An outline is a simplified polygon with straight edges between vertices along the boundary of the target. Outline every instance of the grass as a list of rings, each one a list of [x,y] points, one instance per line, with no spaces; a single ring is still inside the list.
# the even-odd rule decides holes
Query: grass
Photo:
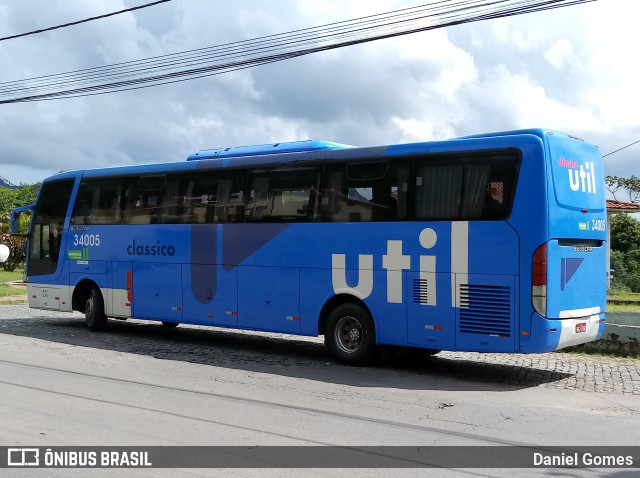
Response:
[[[23,276],[23,270],[17,270],[12,272],[1,270],[0,271],[0,283],[4,283],[12,281],[22,280]]]
[[[26,287],[21,287],[17,288],[7,284],[7,282],[18,281],[22,280],[23,276],[23,270],[17,270],[12,272],[0,270],[0,304],[13,303],[26,301]],[[17,296],[21,296],[21,298],[17,300]]]
[[[609,289],[607,299],[608,299],[607,312],[640,312],[640,294],[627,291],[621,291],[613,289]],[[628,304],[620,304],[612,303],[618,300],[635,300],[639,302],[635,304],[630,303]]]
[[[0,284],[0,297],[13,296],[14,296],[25,294],[26,296],[26,289],[22,288],[16,288],[11,286],[7,284]]]
[[[622,300],[640,300],[640,294],[631,292],[623,291],[618,291],[614,289],[610,289],[608,292],[608,300],[615,300],[617,299]]]
[[[637,304],[612,304],[610,302],[607,306],[607,312],[640,312],[640,306]]]

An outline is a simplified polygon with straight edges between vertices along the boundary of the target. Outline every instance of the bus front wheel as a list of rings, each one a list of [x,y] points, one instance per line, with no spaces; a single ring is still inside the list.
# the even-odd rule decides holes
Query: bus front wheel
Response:
[[[104,310],[104,304],[102,295],[97,287],[93,286],[90,291],[85,304],[85,317],[88,328],[92,331],[101,331],[106,327],[107,319]]]
[[[355,304],[343,304],[336,307],[328,317],[324,336],[326,345],[329,351],[339,362],[349,365],[365,365],[371,363],[375,357],[376,348],[375,343],[375,328],[370,314],[360,306]]]

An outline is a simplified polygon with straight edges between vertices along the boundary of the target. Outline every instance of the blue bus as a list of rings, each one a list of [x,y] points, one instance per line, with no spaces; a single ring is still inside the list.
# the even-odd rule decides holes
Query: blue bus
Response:
[[[443,350],[520,353],[546,352],[599,339],[604,330],[606,299],[606,214],[602,157],[596,147],[581,139],[555,131],[533,129],[476,135],[443,141],[361,148],[318,140],[197,151],[181,162],[63,172],[45,180],[34,205],[12,212],[14,232],[24,211],[31,212],[27,259],[29,305],[34,308],[83,312],[90,330],[105,329],[107,318],[156,320],[168,327],[183,323],[314,336],[323,335],[329,352],[341,363],[364,364],[374,359],[378,346],[409,347],[432,353]]]

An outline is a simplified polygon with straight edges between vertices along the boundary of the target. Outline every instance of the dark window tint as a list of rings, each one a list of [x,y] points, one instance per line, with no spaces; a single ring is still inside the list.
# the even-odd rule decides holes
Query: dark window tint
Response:
[[[516,154],[488,154],[462,155],[443,158],[422,158],[417,160],[416,165],[414,205],[414,218],[421,219],[472,220],[476,219],[497,220],[506,219],[511,211],[519,163]]]
[[[122,177],[117,179],[83,181],[79,188],[71,220],[71,224],[117,224],[122,222],[122,212],[125,195],[130,194],[131,188],[132,180],[124,181]]]
[[[122,222],[126,224],[145,224],[174,223],[179,222],[180,212],[180,198],[179,189],[180,185],[179,176],[144,176],[125,182],[123,193]]]
[[[380,179],[384,178],[387,172],[388,165],[388,161],[377,161],[371,162],[353,163],[347,164],[346,169],[347,179],[354,180],[364,181]]]
[[[248,198],[245,210],[245,220],[249,222],[261,221],[268,222],[301,222],[312,221],[315,216],[315,206],[319,180],[319,168],[297,168],[285,167],[273,170],[255,171],[249,173],[248,192]]]
[[[426,161],[419,161],[416,169],[414,217],[422,219],[450,219],[459,217],[462,187],[463,169],[462,165],[433,165]]]
[[[52,274],[56,271],[63,234],[63,227],[66,216],[70,198],[75,180],[70,179],[44,183],[41,190],[36,203],[30,237],[28,268],[28,275]]]
[[[162,190],[166,184],[166,175],[155,175],[153,176],[143,176],[139,178],[139,190],[147,192],[156,191]]]
[[[378,161],[370,162],[343,164],[334,164],[326,167],[323,185],[321,212],[322,221],[333,222],[394,221],[407,218],[407,206],[409,175],[409,163],[405,161]]]
[[[244,173],[218,173],[204,172],[206,173],[189,174],[184,176],[183,183],[182,205],[183,209],[180,222],[200,224],[207,223],[242,222],[244,213]]]

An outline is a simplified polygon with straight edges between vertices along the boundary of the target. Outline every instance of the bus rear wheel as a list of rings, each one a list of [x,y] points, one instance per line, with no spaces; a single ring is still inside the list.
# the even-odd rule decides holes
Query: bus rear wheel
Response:
[[[87,297],[85,305],[85,317],[88,328],[92,331],[101,331],[106,327],[107,319],[104,309],[104,304],[102,295],[96,286],[92,286]]]
[[[376,351],[375,340],[375,328],[370,314],[360,306],[355,304],[342,304],[335,308],[328,316],[324,338],[327,348],[337,361],[349,365],[368,365],[374,360]]]

